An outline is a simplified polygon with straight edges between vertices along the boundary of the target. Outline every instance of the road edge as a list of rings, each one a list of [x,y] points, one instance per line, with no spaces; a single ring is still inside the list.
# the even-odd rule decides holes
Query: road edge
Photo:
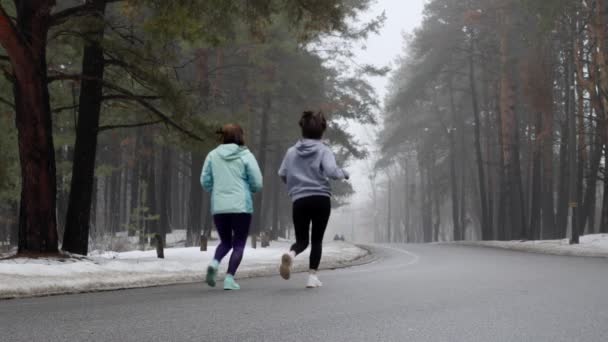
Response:
[[[55,290],[49,289],[27,294],[10,292],[4,293],[0,292],[0,301],[33,298],[80,294],[105,292],[158,287],[201,283],[201,286],[208,286],[203,283],[204,279],[204,275],[201,268],[201,273],[190,276],[185,276],[181,279],[177,280],[173,279],[149,279],[150,283],[139,284],[135,283],[128,284],[102,285],[97,288],[81,289],[67,288],[60,288]],[[349,260],[337,260],[322,262],[320,269],[322,271],[334,270],[360,266],[376,261],[377,259],[372,251],[368,246],[352,244],[364,252]],[[246,279],[275,276],[278,276],[278,269],[279,261],[276,267],[263,267],[259,269],[246,269],[239,272],[237,279]],[[307,263],[294,265],[292,273],[303,273],[308,271]],[[224,274],[218,276],[217,280],[221,282],[224,278]]]
[[[463,246],[470,247],[486,248],[522,252],[535,254],[574,257],[585,258],[593,258],[608,259],[608,252],[579,249],[574,249],[560,245],[540,244],[527,244],[520,242],[510,241],[506,242],[498,241],[461,241],[459,242],[446,242],[436,243],[440,245]]]

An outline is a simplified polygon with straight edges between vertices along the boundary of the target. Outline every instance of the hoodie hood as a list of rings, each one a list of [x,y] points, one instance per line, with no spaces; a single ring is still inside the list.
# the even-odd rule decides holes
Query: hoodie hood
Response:
[[[218,155],[223,159],[228,161],[238,159],[244,157],[248,152],[248,148],[240,146],[236,144],[223,144],[217,147],[217,151]]]
[[[319,140],[305,139],[301,139],[303,140],[298,141],[295,147],[297,153],[300,157],[304,158],[308,158],[319,153],[323,149],[325,145]]]

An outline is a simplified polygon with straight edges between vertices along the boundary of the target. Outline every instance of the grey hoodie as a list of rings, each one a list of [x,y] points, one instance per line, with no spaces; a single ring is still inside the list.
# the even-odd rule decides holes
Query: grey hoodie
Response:
[[[302,139],[287,151],[278,173],[281,178],[287,185],[289,195],[294,202],[299,199],[311,196],[324,196],[331,197],[331,189],[329,180],[348,179],[350,175],[344,170],[339,168],[336,163],[335,157],[331,149],[319,140]]]

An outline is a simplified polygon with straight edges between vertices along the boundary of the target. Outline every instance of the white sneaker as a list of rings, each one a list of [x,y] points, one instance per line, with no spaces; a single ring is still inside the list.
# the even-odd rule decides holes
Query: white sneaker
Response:
[[[291,254],[289,253],[284,253],[281,259],[281,263],[279,271],[280,271],[280,274],[283,279],[287,280],[290,278],[291,268],[293,262],[293,258]]]
[[[308,280],[306,287],[309,288],[317,288],[322,286],[323,285],[321,281],[319,279],[316,274],[310,274]]]

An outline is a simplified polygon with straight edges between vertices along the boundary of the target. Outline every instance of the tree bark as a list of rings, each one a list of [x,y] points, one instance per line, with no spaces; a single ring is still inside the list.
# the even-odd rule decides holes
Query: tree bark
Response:
[[[271,98],[267,95],[262,114],[260,140],[258,151],[258,163],[263,176],[265,175],[266,157],[268,141],[268,129],[271,106],[272,106]],[[261,192],[255,195],[254,206],[253,224],[250,235],[252,236],[252,244],[255,244],[255,237],[260,233],[264,231],[263,222],[264,224],[263,205],[263,200],[264,194],[262,190]]]
[[[74,148],[74,159],[72,169],[72,176],[63,246],[63,250],[77,254],[86,255],[88,251],[91,209],[94,179],[97,144],[97,139],[103,94],[104,52],[101,42],[104,34],[103,24],[99,29],[88,32],[83,55],[81,90],[80,95],[78,121],[76,132],[76,140]],[[103,20],[106,7],[106,0],[90,0],[94,12],[99,20]]]
[[[535,133],[535,137],[532,148],[532,175],[530,213],[530,223],[529,225],[533,240],[537,240],[540,238],[541,226],[541,189],[541,185],[543,181],[541,177],[541,148],[540,136],[542,133],[542,117],[540,113],[536,113]]]
[[[392,179],[389,173],[388,176],[388,181],[387,208],[387,242],[390,243],[392,242],[392,230],[393,232],[392,225],[393,220],[392,215]]]
[[[491,240],[493,228],[491,225],[488,214],[488,207],[485,170],[484,169],[481,144],[481,123],[476,85],[476,81],[474,61],[473,55],[474,51],[474,44],[471,40],[471,50],[469,54],[469,84],[471,91],[472,106],[473,110],[475,124],[474,128],[475,142],[475,150],[479,183],[480,205],[482,220],[482,240]]]
[[[170,219],[171,205],[170,201],[171,185],[170,175],[171,157],[171,152],[168,146],[164,145],[162,148],[160,186],[160,210],[159,208],[160,221],[159,232],[164,242],[166,239],[166,234],[171,231],[170,226]]]
[[[48,30],[50,26],[50,13],[55,3],[51,0],[41,0],[39,1],[19,1],[15,2],[17,12],[16,27],[0,4],[0,43],[9,57],[15,76],[14,90],[16,121],[21,168],[22,186],[20,208],[18,253],[56,253],[58,249],[58,242],[56,218],[56,174],[55,155],[52,132],[52,122],[48,89],[46,51]]]
[[[153,138],[148,135],[146,145],[149,146],[149,154],[147,162],[148,163],[147,182],[147,193],[146,206],[148,209],[147,216],[157,216],[158,212],[157,190],[156,179],[156,153]],[[159,233],[159,220],[155,218],[146,220],[148,228],[147,235]]]
[[[504,24],[503,31],[500,38],[501,72],[501,88],[500,101],[502,121],[502,135],[503,151],[505,166],[506,180],[503,184],[506,197],[508,226],[516,239],[527,239],[527,232],[522,185],[520,156],[519,153],[519,128],[515,103],[515,88],[514,80],[516,60],[511,55],[511,47],[512,31],[509,14],[504,15]]]
[[[200,175],[204,161],[204,154],[197,152],[192,152],[190,187],[190,197],[188,203],[189,207],[188,232],[187,242],[188,246],[193,246],[198,243],[201,234],[202,226],[202,209],[203,211],[202,203],[203,191],[200,182]]]
[[[456,153],[457,149],[455,135],[458,130],[452,129],[448,132],[450,145],[450,184],[451,188],[452,210],[453,232],[453,241],[459,241],[463,239],[462,229],[461,227],[459,195],[458,182],[456,167],[456,160],[457,158]],[[455,129],[457,120],[456,109],[452,84],[452,79],[450,79],[449,91],[450,95],[450,106],[453,124]]]
[[[568,47],[564,64],[564,110],[564,119],[561,130],[560,159],[559,192],[555,234],[552,238],[557,239],[562,238],[566,238],[567,234],[569,205],[570,197],[569,171],[570,146],[571,142],[570,139],[569,125],[571,113],[574,112],[575,102],[575,92],[572,88],[574,81],[574,72],[575,68],[574,63],[576,51]],[[569,39],[567,45],[572,44]],[[571,30],[568,31],[571,37]]]
[[[280,207],[281,195],[280,191],[281,187],[281,181],[279,177],[273,177],[272,186],[272,230],[271,239],[274,240],[278,239],[280,232],[279,218],[280,214]],[[273,170],[278,170],[280,166],[281,160],[282,149],[280,144],[275,144],[274,165]]]

